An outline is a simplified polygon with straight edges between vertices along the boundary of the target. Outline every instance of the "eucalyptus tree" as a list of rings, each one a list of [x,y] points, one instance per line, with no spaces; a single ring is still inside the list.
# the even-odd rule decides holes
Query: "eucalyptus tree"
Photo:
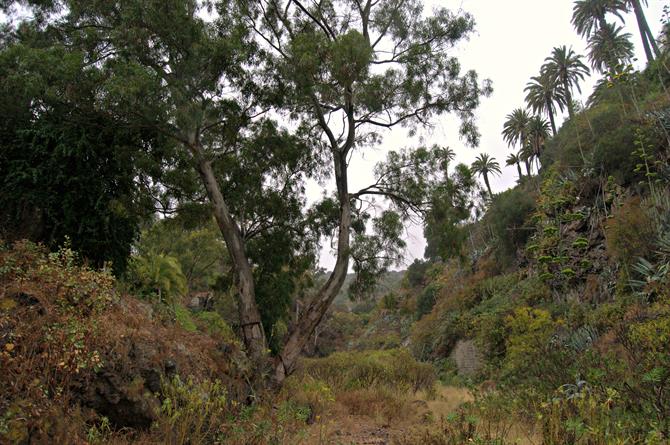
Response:
[[[540,158],[541,152],[544,147],[546,141],[549,137],[549,124],[546,120],[539,116],[533,116],[530,120],[528,126],[528,144],[532,149],[534,157],[537,163],[538,171],[539,171],[541,164]]]
[[[565,100],[561,85],[543,69],[540,75],[531,78],[524,91],[527,93],[525,99],[527,104],[534,113],[547,113],[550,120],[553,135],[556,135],[557,130],[555,122],[556,105],[562,112]]]
[[[574,118],[574,107],[572,99],[572,91],[575,87],[580,93],[581,91],[579,84],[589,73],[588,67],[583,63],[581,55],[576,54],[572,48],[569,49],[565,46],[553,48],[551,56],[546,59],[543,68],[546,72],[548,76],[562,86],[563,100],[568,110],[570,118]]]
[[[512,153],[507,156],[506,161],[506,165],[508,166],[512,166],[516,165],[517,170],[518,174],[518,178],[522,180],[523,176],[520,163],[521,163],[521,160],[518,154]]]
[[[189,200],[204,195],[226,244],[237,291],[241,336],[260,376],[269,363],[264,322],[275,308],[285,306],[292,275],[313,265],[320,239],[335,239],[336,264],[329,277],[302,312],[282,344],[276,346],[271,374],[278,385],[294,368],[300,352],[342,286],[352,260],[359,288],[370,287],[374,277],[402,255],[402,221],[417,215],[422,216],[431,204],[430,190],[445,180],[448,153],[438,147],[390,152],[386,161],[375,168],[376,181],[357,191],[349,191],[349,169],[353,153],[380,144],[383,130],[403,126],[410,130],[429,125],[435,116],[454,112],[461,120],[460,134],[472,146],[479,140],[473,117],[481,96],[491,93],[489,81],[480,83],[474,71],[463,72],[450,49],[471,34],[475,23],[468,14],[455,14],[441,8],[425,15],[420,0],[385,0],[354,5],[341,1],[305,5],[300,1],[264,1],[130,0],[121,3],[92,0],[32,1],[52,29],[56,29],[69,47],[83,48],[82,67],[99,66],[105,74],[98,96],[99,106],[141,128],[151,128],[168,138],[176,150],[175,161],[160,166],[174,181],[175,199]],[[306,211],[305,178],[334,179],[336,192]],[[373,198],[389,199],[390,207],[375,217],[366,208]],[[268,111],[289,124],[283,127],[269,117]],[[205,14],[203,8],[216,8],[217,14]]]
[[[230,12],[232,2],[216,2],[221,13],[215,22],[203,20],[201,1],[193,0],[103,2],[92,0],[23,2],[36,4],[36,21],[36,26],[54,30],[63,37],[62,46],[82,50],[81,70],[96,66],[104,72],[96,97],[100,108],[122,118],[125,125],[151,129],[163,135],[175,149],[175,159],[157,167],[175,180],[183,199],[204,194],[226,244],[233,265],[237,291],[241,331],[250,357],[256,363],[264,362],[267,350],[254,274],[263,267],[254,267],[249,259],[260,238],[276,239],[281,232],[293,235],[278,252],[292,253],[299,249],[291,243],[299,238],[301,211],[304,206],[301,177],[314,163],[311,148],[267,119],[255,118],[269,102],[244,69],[245,64],[258,59],[259,55],[248,31]],[[277,289],[273,294],[266,293],[265,307],[277,305]],[[272,255],[254,255],[258,263]]]
[[[503,138],[508,145],[512,147],[518,145],[520,149],[526,144],[528,137],[528,127],[531,117],[527,110],[518,107],[506,116],[506,120],[503,125],[503,133],[502,131]]]
[[[472,221],[478,205],[482,191],[481,187],[477,182],[473,172],[467,165],[461,163],[456,166],[452,174],[434,190],[431,196],[431,204],[425,218],[424,229],[424,235],[426,242],[425,257],[434,260],[439,259],[457,258],[464,259],[465,255],[464,246],[469,234],[468,223]]]
[[[471,166],[471,170],[475,173],[483,177],[486,186],[490,197],[493,198],[493,195],[489,180],[489,175],[500,175],[501,171],[499,163],[492,157],[485,153],[480,153]]]
[[[335,211],[332,221],[324,235],[336,238],[336,261],[333,271],[293,326],[275,363],[274,379],[280,382],[291,372],[304,345],[343,285],[351,259],[357,272],[365,275],[380,270],[393,260],[397,245],[388,245],[389,229],[396,236],[400,221],[422,211],[429,203],[426,186],[430,184],[431,171],[440,170],[445,155],[438,149],[423,149],[390,154],[386,162],[375,169],[377,181],[357,191],[349,191],[349,164],[354,151],[373,147],[380,142],[382,131],[401,126],[412,129],[429,124],[435,116],[451,112],[457,114],[461,121],[460,134],[471,144],[477,144],[479,137],[474,124],[474,111],[481,95],[490,93],[489,82],[480,83],[474,71],[462,72],[459,63],[449,50],[472,32],[474,23],[470,15],[453,13],[444,8],[437,8],[430,14],[424,14],[422,0],[343,1],[303,3],[299,0],[262,0],[242,5],[247,26],[254,31],[268,58],[259,69],[259,75],[282,92],[284,109],[307,134],[319,153],[329,158],[328,171],[335,183]],[[369,236],[364,230],[366,215],[361,204],[374,197],[388,198],[391,207],[373,227],[378,230]]]
[[[591,36],[588,44],[589,58],[593,69],[602,73],[608,72],[615,73],[621,73],[623,66],[631,61],[634,55],[634,49],[633,44],[630,39],[632,35],[623,32],[623,28],[612,24],[607,24]]]

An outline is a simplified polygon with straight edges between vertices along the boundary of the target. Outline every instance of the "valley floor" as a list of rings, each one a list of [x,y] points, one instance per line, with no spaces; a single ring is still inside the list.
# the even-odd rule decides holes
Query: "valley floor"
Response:
[[[340,403],[336,403],[331,412],[315,420],[299,443],[303,445],[371,445],[411,444],[420,443],[422,430],[428,430],[439,427],[440,423],[455,415],[462,404],[475,401],[472,393],[465,388],[438,384],[434,395],[422,391],[408,398],[401,409],[402,413],[397,413],[399,418],[391,421],[379,415],[351,414],[347,408]],[[535,435],[524,428],[519,427],[510,432],[510,443],[521,445],[532,445],[542,443]]]

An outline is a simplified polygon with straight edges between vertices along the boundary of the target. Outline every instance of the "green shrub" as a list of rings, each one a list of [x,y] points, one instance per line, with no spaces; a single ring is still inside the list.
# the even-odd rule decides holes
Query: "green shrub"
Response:
[[[195,314],[194,317],[197,324],[201,325],[202,329],[209,334],[220,337],[226,342],[237,343],[239,340],[230,326],[221,316],[219,313],[211,311],[203,311]]]
[[[396,390],[400,389],[417,391],[432,388],[435,381],[435,373],[433,367],[429,364],[417,362],[407,351],[400,349],[381,351],[345,352],[336,352],[325,358],[311,359],[303,359],[298,373],[299,379],[308,376],[324,382],[334,390],[356,389],[381,386]]]
[[[536,208],[534,194],[525,188],[520,186],[496,195],[484,219],[485,223],[490,226],[493,234],[498,255],[503,265],[507,264],[515,258],[517,250],[524,245],[533,231],[527,221]]]
[[[194,321],[192,317],[191,312],[184,306],[180,304],[174,304],[174,313],[176,322],[184,329],[189,332],[193,332],[197,331],[197,326]]]
[[[626,265],[636,262],[638,258],[648,256],[653,249],[656,236],[652,220],[642,207],[639,198],[631,198],[613,212],[612,218],[608,220],[605,229],[608,250],[614,259]]]
[[[419,319],[425,315],[431,312],[437,300],[437,295],[440,289],[440,286],[434,283],[430,283],[417,298],[416,318]]]
[[[415,259],[413,263],[408,267],[406,274],[407,279],[409,287],[415,287],[423,284],[426,272],[430,266],[431,263],[417,259]]]

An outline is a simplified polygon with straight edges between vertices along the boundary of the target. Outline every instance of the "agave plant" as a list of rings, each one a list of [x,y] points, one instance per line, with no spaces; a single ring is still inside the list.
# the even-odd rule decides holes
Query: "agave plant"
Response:
[[[584,380],[576,380],[575,384],[565,384],[558,388],[558,399],[571,400],[579,398],[583,398],[591,392],[590,385]]]

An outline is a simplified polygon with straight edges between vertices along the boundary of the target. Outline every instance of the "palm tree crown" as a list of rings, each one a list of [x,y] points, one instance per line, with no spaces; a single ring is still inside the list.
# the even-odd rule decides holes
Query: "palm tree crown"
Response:
[[[539,76],[532,77],[530,82],[526,86],[524,90],[527,94],[525,99],[527,104],[534,113],[545,113],[549,116],[553,134],[556,135],[556,127],[554,114],[556,113],[556,104],[562,111],[565,100],[561,85],[544,70],[543,70]]]
[[[522,146],[525,144],[527,137],[527,128],[531,117],[527,110],[521,108],[517,108],[507,115],[502,134],[505,141],[509,146],[517,145]]]
[[[623,21],[622,12],[627,11],[626,0],[578,0],[574,3],[573,10],[572,23],[578,33],[584,37],[589,37],[607,24],[605,18],[608,13],[613,14]]]
[[[442,164],[445,174],[449,175],[448,174],[448,168],[451,162],[455,159],[456,155],[455,151],[449,147],[448,146],[439,150],[441,150],[441,160]]]
[[[490,196],[493,197],[493,196],[488,177],[489,174],[495,174],[500,175],[501,173],[500,165],[498,163],[494,158],[485,153],[482,153],[476,157],[476,160],[472,164],[471,168],[473,172],[482,176],[483,177]]]
[[[572,48],[569,49],[565,46],[554,48],[551,56],[546,59],[543,69],[546,70],[548,76],[553,79],[562,86],[564,95],[564,100],[571,118],[574,116],[574,110],[571,92],[573,87],[582,92],[579,84],[590,72],[588,68],[582,61],[582,56],[575,53]]]
[[[614,72],[620,72],[622,65],[630,61],[634,55],[634,46],[631,40],[631,34],[623,32],[623,28],[612,24],[607,24],[597,31],[591,38],[588,45],[589,55],[589,59],[593,68],[602,73],[608,70]]]

